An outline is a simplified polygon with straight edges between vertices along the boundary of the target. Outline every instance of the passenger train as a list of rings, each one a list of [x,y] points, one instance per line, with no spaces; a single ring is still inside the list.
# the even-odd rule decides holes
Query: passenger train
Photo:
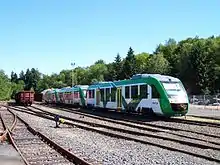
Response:
[[[189,100],[185,89],[181,81],[177,78],[165,75],[155,74],[136,74],[130,79],[116,81],[104,82],[99,82],[89,85],[77,85],[73,87],[67,87],[59,89],[48,89],[43,92],[43,101],[47,103],[65,104],[76,105],[83,107],[95,109],[98,108],[116,110],[114,111],[129,112],[146,113],[155,114],[161,116],[171,117],[172,116],[181,116],[185,115],[188,111],[189,105]]]

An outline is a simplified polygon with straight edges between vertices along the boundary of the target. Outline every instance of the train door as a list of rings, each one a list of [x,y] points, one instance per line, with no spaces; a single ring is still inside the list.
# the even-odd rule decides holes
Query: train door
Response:
[[[100,94],[100,90],[98,89],[96,89],[96,106],[99,106],[100,104],[101,98]]]
[[[117,108],[120,109],[122,108],[122,92],[120,91],[122,91],[120,87],[118,88],[117,89]]]
[[[160,95],[158,91],[154,85],[151,85],[151,106],[154,113],[159,114],[161,113],[160,102],[159,103]]]

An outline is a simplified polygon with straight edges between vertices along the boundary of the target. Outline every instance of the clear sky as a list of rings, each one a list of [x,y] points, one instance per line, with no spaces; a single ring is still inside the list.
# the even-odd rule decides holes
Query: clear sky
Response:
[[[220,34],[220,0],[184,0],[180,1],[176,0],[9,0],[0,2],[0,69],[3,69],[8,75],[13,70],[18,73],[22,70],[33,67],[38,68],[40,72],[50,74],[53,72],[58,73],[63,69],[71,69],[70,63],[74,61],[77,66],[87,66],[92,64],[99,59],[102,59],[108,63],[112,61],[118,52],[124,58],[130,46],[134,49],[135,53],[146,52],[152,52],[158,44],[163,42],[169,38],[173,38],[178,41],[189,37],[193,37],[197,35],[201,37],[207,37]]]

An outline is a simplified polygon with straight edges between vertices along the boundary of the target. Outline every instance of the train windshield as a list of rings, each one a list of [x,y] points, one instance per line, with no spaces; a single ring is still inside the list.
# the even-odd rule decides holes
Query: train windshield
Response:
[[[162,82],[163,85],[166,91],[169,96],[175,96],[185,93],[184,88],[180,82]]]

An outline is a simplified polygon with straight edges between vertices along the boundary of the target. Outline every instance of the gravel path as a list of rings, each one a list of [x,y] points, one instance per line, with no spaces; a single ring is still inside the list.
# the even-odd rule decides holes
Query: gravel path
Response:
[[[46,107],[42,106],[35,106],[40,108],[44,109],[43,110],[69,117],[80,120],[92,122],[100,124],[102,124],[114,127],[118,127],[135,131],[146,133],[158,135],[162,135],[165,137],[171,137],[177,139],[179,139],[180,137],[176,135],[172,135],[167,133],[170,132],[180,135],[201,139],[207,141],[211,141],[216,142],[220,144],[220,139],[197,134],[188,132],[180,131],[165,130],[160,128],[157,128],[157,130],[166,131],[166,133],[162,132],[155,132],[153,133],[149,131],[143,130],[136,128],[132,128],[128,126],[123,126],[125,125],[118,124],[111,122],[101,120],[92,118],[93,117],[88,117],[86,116],[82,117],[82,115],[76,114],[73,111],[73,113]],[[185,130],[197,131],[198,132],[210,134],[211,133],[215,135],[219,135],[220,137],[220,128],[212,128],[205,126],[198,126],[175,123],[175,125],[169,125],[170,127],[179,128]],[[155,129],[154,127],[150,126],[143,125],[131,123],[134,125],[139,126],[147,128]],[[168,122],[158,121],[156,125],[160,125],[163,126],[169,124]],[[183,140],[187,140],[186,138],[182,137],[181,138]],[[189,140],[191,141],[198,142],[197,140]],[[201,142],[201,144],[206,144],[206,142]],[[37,110],[33,108],[33,110],[35,110],[36,111]],[[127,123],[125,122],[121,121],[123,122],[121,123]],[[155,124],[155,122],[151,122],[154,124]]]
[[[206,116],[210,117],[214,117],[220,119],[220,106],[208,106],[198,105],[194,105],[190,104],[188,115],[193,115],[202,116],[206,117]]]
[[[13,114],[12,114],[8,111],[6,110],[8,109],[2,108],[1,112],[0,110],[1,114],[1,115],[6,125],[6,127],[11,128],[13,124],[14,120],[14,118]]]
[[[52,128],[55,126],[55,122],[20,112],[14,111],[20,115],[25,120],[40,131],[41,131],[54,140],[68,149],[75,153],[84,157],[88,157],[89,159],[96,160],[102,164],[121,164],[156,164],[216,164],[202,159],[198,158],[188,155],[163,149],[149,145],[140,144],[136,142],[113,138],[106,136],[93,132],[80,129],[76,128],[70,128],[63,124],[59,129]]]

